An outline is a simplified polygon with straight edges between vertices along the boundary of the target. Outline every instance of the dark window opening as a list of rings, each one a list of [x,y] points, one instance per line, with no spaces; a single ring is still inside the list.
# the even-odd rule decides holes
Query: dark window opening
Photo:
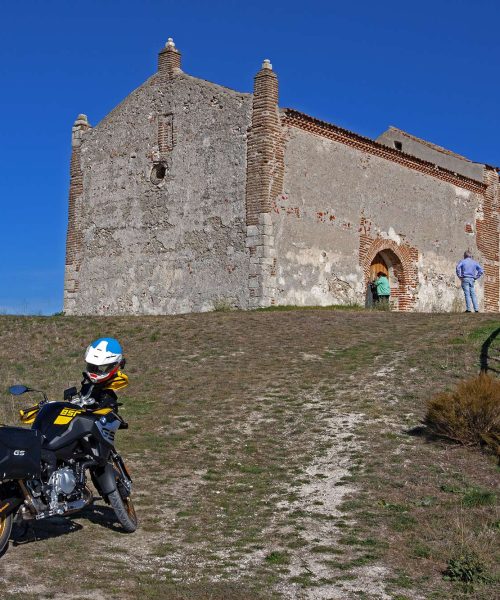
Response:
[[[152,184],[158,185],[163,182],[166,176],[167,170],[167,166],[163,163],[158,163],[153,166],[150,177]]]
[[[400,150],[402,150],[402,142],[398,141],[394,141],[394,145],[395,149]]]

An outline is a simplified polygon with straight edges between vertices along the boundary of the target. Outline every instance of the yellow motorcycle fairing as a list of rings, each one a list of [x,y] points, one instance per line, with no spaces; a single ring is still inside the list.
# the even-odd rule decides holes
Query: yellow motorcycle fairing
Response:
[[[19,409],[20,421],[24,424],[32,424],[37,416],[39,409],[39,404],[27,409]]]
[[[116,375],[113,379],[104,389],[119,390],[128,386],[128,376],[121,371],[118,371]],[[19,409],[20,421],[24,424],[32,424],[34,421],[39,411],[39,406],[38,404],[27,409]],[[57,424],[69,423],[73,417],[72,415],[61,414]],[[94,412],[96,414],[106,414],[112,410],[110,409],[102,409]]]
[[[104,415],[108,414],[113,411],[112,410],[111,408],[102,408],[91,412],[95,415]]]
[[[107,385],[102,389],[110,389],[115,391],[121,389],[125,388],[128,384],[128,377],[124,372],[118,371],[115,377],[111,381],[108,385]]]

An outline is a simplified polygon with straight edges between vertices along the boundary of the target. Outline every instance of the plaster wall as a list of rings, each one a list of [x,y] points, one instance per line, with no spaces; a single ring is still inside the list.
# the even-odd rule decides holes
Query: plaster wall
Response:
[[[164,82],[156,74],[131,94],[96,127],[85,133],[81,148],[81,165],[83,173],[83,192],[78,220],[83,231],[83,255],[80,267],[78,292],[64,308],[68,314],[161,314],[211,310],[221,303],[247,308],[248,302],[248,252],[245,247],[246,226],[245,215],[246,137],[251,118],[251,95],[239,93],[180,73],[172,81]],[[150,178],[153,165],[160,160],[165,164],[166,176],[155,185]]]
[[[415,298],[414,310],[439,311],[463,310],[463,299],[454,266],[466,248],[478,255],[474,228],[481,198],[475,194],[446,182],[406,168],[394,162],[365,153],[344,144],[315,135],[294,127],[288,127],[285,153],[284,193],[277,198],[272,210],[276,256],[276,304],[321,305],[358,303],[364,306],[367,294],[364,275],[360,260],[360,234],[368,235],[375,239],[382,238],[400,246],[409,245],[418,251],[418,278],[412,291]],[[482,288],[479,284],[478,294],[482,300]]]
[[[394,128],[391,128],[378,137],[376,141],[394,149],[394,142],[400,142],[402,152],[403,152],[435,164],[454,172],[478,181],[482,181],[483,175],[483,165],[469,160],[444,149],[441,151],[417,139],[404,134],[405,133]]]

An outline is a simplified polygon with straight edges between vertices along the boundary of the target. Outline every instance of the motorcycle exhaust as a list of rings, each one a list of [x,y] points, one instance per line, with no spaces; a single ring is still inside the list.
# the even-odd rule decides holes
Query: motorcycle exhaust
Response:
[[[30,513],[26,506],[21,507],[21,515],[23,520],[30,520],[32,519],[39,520],[54,516],[64,516],[75,513],[81,510],[92,503],[94,499],[92,493],[86,486],[83,492],[84,497],[71,502],[61,502],[56,508],[49,510],[41,511],[34,515]]]
[[[68,503],[67,502],[66,508],[62,514],[65,515],[71,514],[79,511],[89,505],[93,502],[93,496],[89,489],[86,487],[84,491],[84,498]]]

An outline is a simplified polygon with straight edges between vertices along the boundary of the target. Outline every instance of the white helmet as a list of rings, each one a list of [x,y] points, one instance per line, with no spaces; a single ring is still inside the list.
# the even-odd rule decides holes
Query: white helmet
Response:
[[[85,353],[86,369],[85,374],[92,383],[101,383],[110,379],[116,374],[122,363],[123,359],[122,349],[118,341],[113,338],[101,338],[91,343],[88,347]]]

